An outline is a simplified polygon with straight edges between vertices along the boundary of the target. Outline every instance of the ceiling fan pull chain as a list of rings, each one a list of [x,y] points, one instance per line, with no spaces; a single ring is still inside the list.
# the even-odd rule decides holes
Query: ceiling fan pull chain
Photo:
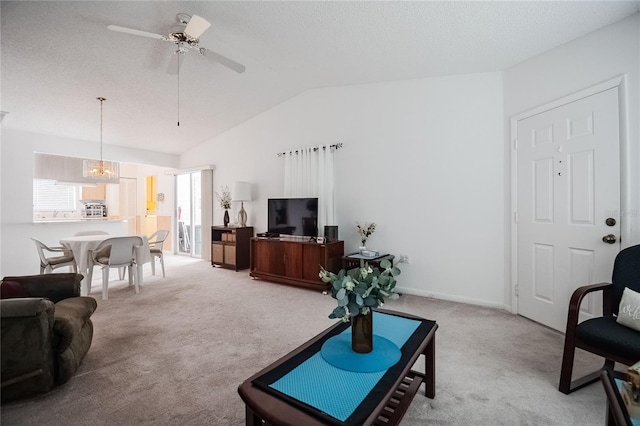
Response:
[[[176,53],[178,56],[178,62],[177,83],[177,96],[178,100],[177,109],[177,125],[179,128],[180,124],[180,58],[180,54],[181,53],[177,52]]]

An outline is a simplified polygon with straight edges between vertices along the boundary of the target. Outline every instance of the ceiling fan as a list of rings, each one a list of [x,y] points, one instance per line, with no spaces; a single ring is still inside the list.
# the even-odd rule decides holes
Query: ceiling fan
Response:
[[[171,28],[171,32],[166,36],[145,31],[123,27],[115,25],[107,25],[108,30],[152,38],[173,43],[177,45],[174,58],[177,60],[171,62],[167,71],[173,73],[179,69],[181,62],[179,57],[194,49],[201,55],[234,71],[241,73],[245,71],[245,66],[209,49],[199,46],[199,38],[211,25],[208,21],[197,15],[190,16],[184,13],[177,13],[178,24]]]

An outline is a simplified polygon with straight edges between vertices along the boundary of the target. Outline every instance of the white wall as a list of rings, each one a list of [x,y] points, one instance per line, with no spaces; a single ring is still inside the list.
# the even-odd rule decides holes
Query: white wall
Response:
[[[622,190],[623,214],[621,218],[624,246],[640,243],[640,13],[630,17],[535,57],[504,72],[504,106],[505,156],[509,159],[505,164],[505,174],[509,174],[510,154],[510,118],[520,113],[618,76],[625,75],[624,91],[621,103],[621,114],[623,125],[621,130],[622,142],[621,150],[623,175]],[[510,275],[510,234],[506,231],[507,254],[505,275]],[[505,298],[510,297],[511,287],[506,286]],[[510,217],[510,200],[505,215]]]
[[[0,246],[2,247],[0,261],[0,276],[32,274],[39,271],[37,256],[34,244],[28,237],[40,238],[45,244],[57,245],[59,239],[81,229],[83,224],[32,224],[33,201],[32,196],[33,164],[33,152],[93,158],[100,147],[95,143],[3,129],[0,162]],[[118,161],[146,164],[154,164],[158,166],[175,168],[179,162],[177,156],[111,146],[109,150]],[[111,233],[125,233],[122,224],[104,224]],[[169,192],[173,193],[173,183]]]
[[[308,91],[268,111],[215,139],[185,153],[179,165],[184,168],[215,163],[214,186],[216,190],[237,180],[253,182],[254,202],[244,204],[251,224],[260,232],[266,231],[266,198],[283,196],[283,160],[275,155],[282,150],[327,143],[344,142],[344,147],[335,153],[336,201],[340,239],[345,240],[346,252],[356,251],[359,244],[354,222],[375,222],[379,225],[367,244],[368,248],[410,256],[410,264],[401,266],[400,291],[504,308],[504,225],[505,189],[503,137],[502,73],[479,74],[321,89]],[[222,210],[216,205],[214,223],[222,223]]]
[[[214,190],[238,180],[253,182],[254,202],[245,203],[249,222],[258,232],[266,230],[266,199],[282,195],[283,163],[275,154],[283,150],[322,143],[345,143],[336,155],[337,202],[340,237],[345,240],[348,253],[359,246],[354,221],[375,221],[379,226],[367,244],[371,248],[410,256],[411,264],[402,265],[401,288],[405,292],[508,308],[510,304],[510,151],[509,120],[511,116],[624,73],[626,77],[622,107],[625,122],[622,130],[626,196],[625,215],[630,244],[640,242],[640,21],[639,14],[537,56],[504,72],[468,75],[313,90],[304,93],[187,152],[179,159],[181,169],[214,163]],[[36,229],[24,220],[31,217],[31,168],[33,151],[92,158],[99,145],[3,130],[0,148],[0,201],[0,275],[32,272],[31,263],[23,258],[34,250],[28,238]],[[134,163],[176,167],[175,156],[116,148],[112,152],[114,159]],[[222,223],[222,210],[215,203],[214,223]]]

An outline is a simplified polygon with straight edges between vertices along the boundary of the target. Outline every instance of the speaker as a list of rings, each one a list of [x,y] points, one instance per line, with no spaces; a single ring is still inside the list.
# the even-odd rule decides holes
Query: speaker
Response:
[[[324,229],[324,235],[326,242],[333,242],[338,240],[338,226],[325,226]]]

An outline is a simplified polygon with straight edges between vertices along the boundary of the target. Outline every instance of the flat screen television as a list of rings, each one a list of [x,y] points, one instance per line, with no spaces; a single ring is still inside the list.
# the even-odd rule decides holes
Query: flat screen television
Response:
[[[318,233],[317,219],[318,217],[318,198],[274,198],[268,200],[268,232],[289,235],[317,237]]]

